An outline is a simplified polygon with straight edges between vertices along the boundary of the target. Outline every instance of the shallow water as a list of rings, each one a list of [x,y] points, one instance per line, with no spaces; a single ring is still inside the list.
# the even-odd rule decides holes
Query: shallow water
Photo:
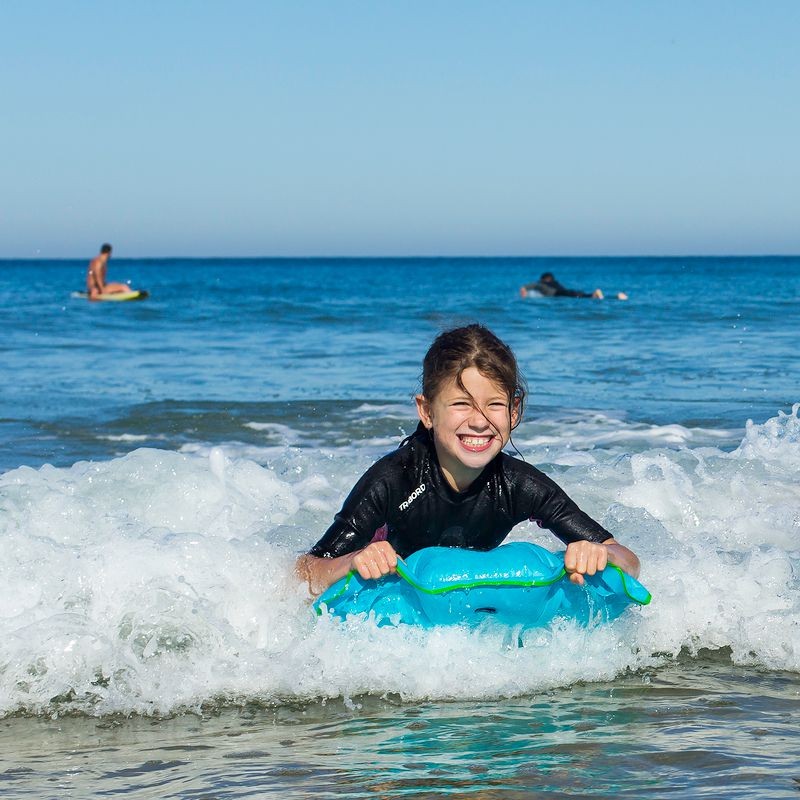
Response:
[[[435,798],[445,796],[483,798],[550,797],[657,797],[796,798],[800,779],[800,694],[795,674],[762,672],[731,667],[724,657],[701,655],[697,658],[619,678],[613,683],[580,684],[513,700],[465,703],[406,702],[391,696],[266,707],[255,705],[163,719],[8,718],[0,723],[0,748],[15,755],[0,774],[3,798],[131,796],[142,798],[381,797]]]

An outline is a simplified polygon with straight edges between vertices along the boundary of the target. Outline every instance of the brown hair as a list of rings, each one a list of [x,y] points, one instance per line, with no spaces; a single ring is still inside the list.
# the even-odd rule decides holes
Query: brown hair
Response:
[[[448,381],[453,380],[466,393],[461,376],[466,369],[473,366],[485,377],[497,384],[506,392],[509,402],[509,418],[511,419],[514,400],[518,401],[515,427],[521,421],[526,388],[512,350],[489,329],[479,324],[472,324],[439,333],[423,359],[422,394],[431,401]]]

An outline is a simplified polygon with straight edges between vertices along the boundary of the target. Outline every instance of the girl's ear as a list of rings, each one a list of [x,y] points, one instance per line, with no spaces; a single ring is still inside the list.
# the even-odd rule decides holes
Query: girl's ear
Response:
[[[418,415],[425,428],[429,430],[433,428],[433,421],[430,406],[430,402],[426,399],[424,395],[420,394],[415,397]]]
[[[515,397],[512,402],[511,411],[511,428],[513,429],[519,423],[520,419],[520,397]]]

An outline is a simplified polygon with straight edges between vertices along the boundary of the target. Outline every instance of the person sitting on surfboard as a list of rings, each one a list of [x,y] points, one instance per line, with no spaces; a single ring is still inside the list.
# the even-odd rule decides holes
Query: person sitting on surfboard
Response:
[[[545,272],[540,277],[539,281],[524,285],[520,289],[520,294],[523,298],[532,292],[544,297],[572,297],[583,298],[604,299],[605,296],[602,290],[598,288],[590,293],[566,288],[557,280],[551,272]],[[620,300],[628,300],[628,295],[623,292],[619,292],[614,296]]]
[[[324,536],[296,562],[298,575],[308,582],[311,593],[318,594],[353,570],[367,580],[395,572],[398,559],[431,545],[485,551],[498,547],[516,524],[530,519],[547,528],[567,545],[564,564],[572,582],[583,585],[585,576],[603,570],[610,561],[635,578],[641,569],[637,556],[576,505],[556,483],[533,466],[502,451],[522,417],[525,391],[513,351],[486,327],[474,324],[443,332],[435,339],[423,361],[422,393],[416,396],[419,427],[393,452],[377,461],[358,481]]]
[[[106,243],[101,246],[99,254],[89,262],[87,273],[87,294],[89,300],[97,300],[102,294],[113,294],[133,291],[128,284],[122,283],[106,282],[107,265],[112,253],[112,246]]]

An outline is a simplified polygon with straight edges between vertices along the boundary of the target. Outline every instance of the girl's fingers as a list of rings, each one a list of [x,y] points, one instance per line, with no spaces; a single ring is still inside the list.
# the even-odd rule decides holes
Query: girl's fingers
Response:
[[[372,577],[380,577],[385,574],[390,570],[385,554],[381,552],[374,553],[374,567],[378,574]]]
[[[580,585],[583,581],[574,580],[574,575],[593,575],[603,570],[607,566],[608,560],[607,548],[601,544],[586,542],[578,542],[569,545],[565,554],[564,564],[567,572],[571,574],[571,579]]]
[[[568,572],[577,573],[581,573],[585,572],[587,564],[587,555],[582,543],[573,543],[567,549],[565,556],[565,567]]]
[[[593,575],[604,570],[607,565],[607,548],[603,545],[596,545],[592,551],[592,555],[587,564],[586,574]]]
[[[397,563],[397,557],[396,553],[392,547],[388,542],[381,542],[375,544],[375,555],[376,559],[384,569],[384,574],[388,571],[393,571]]]
[[[362,578],[369,579],[377,579],[388,573],[396,571],[397,556],[392,546],[387,542],[378,542],[369,545],[355,556],[352,563]]]

